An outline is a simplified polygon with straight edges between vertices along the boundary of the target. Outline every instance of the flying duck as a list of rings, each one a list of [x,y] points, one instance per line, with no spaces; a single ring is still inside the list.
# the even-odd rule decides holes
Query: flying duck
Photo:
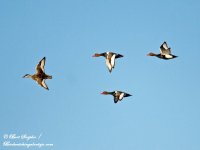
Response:
[[[117,91],[109,92],[105,91],[100,94],[108,95],[112,95],[114,98],[114,103],[118,103],[116,102],[120,101],[125,97],[133,96],[129,94],[121,91]]]
[[[147,56],[155,56],[162,59],[169,60],[167,59],[172,59],[177,57],[179,56],[172,55],[171,52],[171,47],[170,49],[165,41],[160,47],[160,54],[155,54],[151,52],[152,53],[147,54]]]
[[[46,57],[42,58],[36,67],[36,74],[32,75],[28,74],[24,75],[23,78],[31,78],[36,81],[39,85],[48,90],[49,90],[48,87],[45,82],[45,79],[52,79],[52,76],[45,74],[44,65],[45,67],[45,62],[46,58],[44,58]]]
[[[103,53],[99,53],[101,54],[97,53],[96,53],[92,56],[94,57],[98,57],[102,56],[106,58],[106,64],[110,73],[111,73],[112,70],[115,66],[115,59],[122,57],[123,57],[123,55],[111,52],[105,52]]]

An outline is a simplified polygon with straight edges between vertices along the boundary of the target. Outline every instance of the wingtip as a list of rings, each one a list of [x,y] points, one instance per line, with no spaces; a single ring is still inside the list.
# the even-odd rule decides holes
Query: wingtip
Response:
[[[126,97],[133,96],[131,94],[127,94]]]
[[[117,104],[118,101],[114,99],[114,103]]]
[[[167,44],[166,40],[165,42],[164,40],[163,44]]]

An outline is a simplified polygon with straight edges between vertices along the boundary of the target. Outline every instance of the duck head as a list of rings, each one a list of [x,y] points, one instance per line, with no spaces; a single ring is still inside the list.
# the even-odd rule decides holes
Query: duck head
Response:
[[[98,57],[102,56],[102,54],[96,53],[91,57]]]
[[[32,78],[32,75],[28,74],[27,74],[22,77],[24,78]]]
[[[105,91],[104,91],[100,94],[107,95],[112,93]]]
[[[157,54],[151,52],[146,55],[148,56],[157,56]]]

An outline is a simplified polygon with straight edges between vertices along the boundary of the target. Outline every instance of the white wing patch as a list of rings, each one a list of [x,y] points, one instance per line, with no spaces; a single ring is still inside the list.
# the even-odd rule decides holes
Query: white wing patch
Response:
[[[116,54],[114,54],[111,58],[111,65],[113,69],[115,65],[115,60]]]
[[[46,89],[48,89],[48,87],[45,82],[45,80],[42,81],[42,86]]]
[[[163,44],[163,48],[165,49],[169,49],[167,43],[165,41]]]
[[[106,64],[110,72],[112,69],[112,68],[111,64],[107,58],[106,60]]]
[[[121,93],[119,97],[119,100],[122,100],[124,96],[124,93]]]
[[[165,55],[165,57],[169,59],[174,57],[171,56],[173,55]]]

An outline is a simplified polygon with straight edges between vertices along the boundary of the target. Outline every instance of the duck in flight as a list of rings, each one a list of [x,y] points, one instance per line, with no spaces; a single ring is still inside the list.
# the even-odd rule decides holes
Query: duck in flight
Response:
[[[114,103],[117,103],[119,101],[123,101],[121,100],[125,97],[133,96],[129,94],[121,91],[117,91],[109,92],[105,91],[100,94],[108,95],[112,95],[114,98]]]
[[[24,75],[23,78],[31,78],[36,81],[39,85],[48,90],[49,90],[48,87],[45,82],[45,79],[52,79],[52,76],[45,74],[44,65],[45,67],[45,62],[46,58],[44,58],[46,57],[42,58],[36,67],[36,74],[31,75],[29,74]]]
[[[123,55],[111,52],[106,52],[102,53],[96,53],[92,56],[94,57],[98,57],[102,56],[106,58],[106,64],[110,73],[112,72],[112,70],[115,66],[115,59],[123,57]]]
[[[179,57],[172,54],[171,53],[171,47],[170,49],[165,41],[160,47],[160,54],[155,54],[151,52],[152,53],[147,54],[147,56],[155,56],[159,58],[167,60],[172,59],[177,57]]]

